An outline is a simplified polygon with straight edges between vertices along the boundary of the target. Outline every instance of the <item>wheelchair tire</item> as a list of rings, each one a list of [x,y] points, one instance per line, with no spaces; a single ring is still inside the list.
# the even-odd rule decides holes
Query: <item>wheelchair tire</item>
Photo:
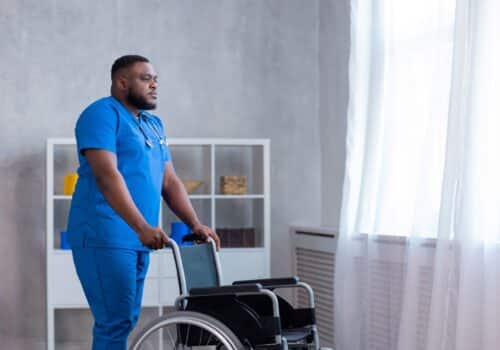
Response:
[[[205,314],[189,311],[176,311],[160,317],[150,322],[139,332],[132,342],[128,350],[142,350],[151,349],[151,345],[146,345],[151,337],[158,337],[158,331],[168,332],[167,342],[172,346],[171,349],[194,350],[198,348],[204,350],[208,347],[213,347],[217,350],[241,350],[246,349],[238,338],[228,327],[218,320]],[[191,327],[194,327],[191,334],[193,338],[199,339],[199,345],[191,345],[190,333]],[[164,344],[162,349],[169,349],[168,344]],[[175,328],[175,332],[171,331]]]

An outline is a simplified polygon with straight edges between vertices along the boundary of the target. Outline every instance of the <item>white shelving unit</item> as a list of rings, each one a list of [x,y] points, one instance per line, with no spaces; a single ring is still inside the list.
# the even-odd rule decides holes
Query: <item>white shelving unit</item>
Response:
[[[198,190],[189,195],[201,220],[215,230],[223,231],[226,238],[231,238],[231,229],[236,237],[240,228],[246,229],[246,238],[242,240],[224,239],[220,255],[224,285],[239,279],[262,278],[270,276],[270,187],[269,170],[270,160],[269,139],[196,139],[169,139],[169,145],[176,170],[180,178],[204,181]],[[71,251],[59,249],[59,231],[65,231],[71,196],[62,194],[64,173],[76,172],[78,165],[75,139],[70,138],[51,138],[47,140],[46,169],[47,174],[46,199],[47,228],[46,232],[47,318],[47,350],[55,350],[55,330],[54,321],[56,309],[77,309],[89,308],[73,265]],[[176,273],[171,252],[165,249],[151,253],[149,270],[144,289],[143,307],[153,307],[160,316],[166,306],[172,306],[178,292]],[[223,175],[242,175],[247,177],[247,195],[231,195],[221,194],[218,189],[219,179]],[[166,232],[170,233],[170,223],[178,220],[163,203],[160,212],[160,224]]]

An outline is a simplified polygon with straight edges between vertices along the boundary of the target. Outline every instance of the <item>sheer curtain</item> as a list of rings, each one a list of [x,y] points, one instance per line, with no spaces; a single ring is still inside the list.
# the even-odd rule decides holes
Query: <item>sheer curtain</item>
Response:
[[[351,0],[351,18],[350,95],[347,140],[347,158],[341,223],[337,254],[335,282],[335,350],[379,349],[384,350],[500,349],[500,47],[499,32],[500,0]]]

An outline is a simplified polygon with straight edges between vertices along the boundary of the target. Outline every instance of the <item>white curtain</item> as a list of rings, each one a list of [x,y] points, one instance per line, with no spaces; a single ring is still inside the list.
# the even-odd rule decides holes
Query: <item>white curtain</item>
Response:
[[[348,115],[347,158],[340,232],[337,250],[335,285],[335,350],[381,349],[476,350],[500,349],[500,0],[351,0],[350,102]]]

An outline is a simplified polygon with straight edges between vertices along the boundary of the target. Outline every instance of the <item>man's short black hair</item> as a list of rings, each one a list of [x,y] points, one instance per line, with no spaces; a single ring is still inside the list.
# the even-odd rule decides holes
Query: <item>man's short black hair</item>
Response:
[[[111,71],[111,78],[113,78],[118,70],[132,66],[134,63],[139,62],[145,62],[149,63],[150,61],[146,58],[142,56],[138,55],[125,55],[115,60],[115,61],[112,66]]]

